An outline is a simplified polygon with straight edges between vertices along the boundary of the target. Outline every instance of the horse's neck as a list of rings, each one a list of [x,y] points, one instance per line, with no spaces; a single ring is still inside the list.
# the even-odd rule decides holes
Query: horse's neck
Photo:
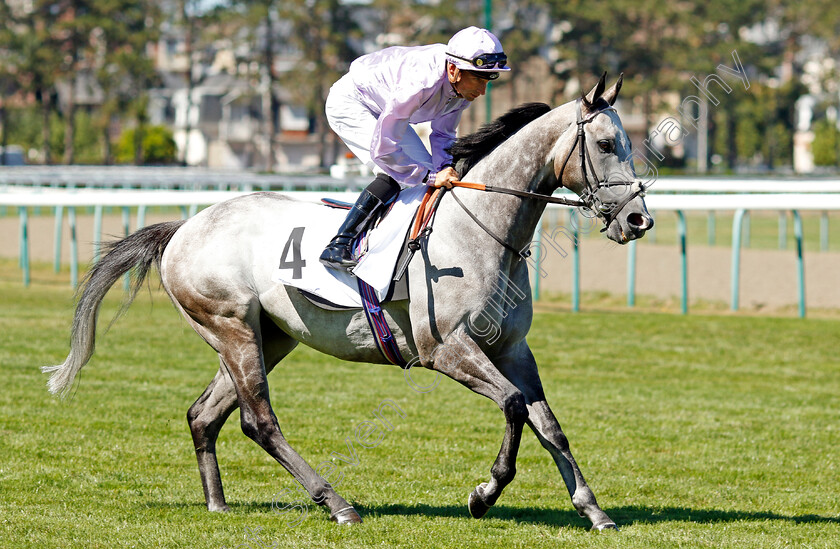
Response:
[[[554,173],[553,154],[560,138],[574,123],[574,110],[567,104],[550,112],[523,128],[481,161],[464,177],[465,181],[476,182],[491,186],[549,194],[557,187],[552,177],[540,177]],[[531,240],[537,224],[546,206],[546,202],[535,199],[524,199],[488,192],[465,191],[459,193],[464,203],[498,235],[504,237],[509,244],[519,249],[524,248]],[[560,142],[559,150],[566,151],[565,141],[572,142],[574,132],[570,132],[572,136]],[[481,212],[490,212],[489,219]],[[483,231],[477,225],[472,230]],[[479,235],[479,238],[488,239],[487,235]]]

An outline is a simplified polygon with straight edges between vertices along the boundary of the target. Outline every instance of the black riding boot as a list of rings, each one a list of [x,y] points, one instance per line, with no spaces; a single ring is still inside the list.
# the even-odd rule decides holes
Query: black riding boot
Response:
[[[348,270],[357,264],[352,253],[353,241],[365,228],[379,208],[385,205],[399,193],[399,186],[395,180],[384,174],[380,174],[361,194],[343,222],[336,235],[321,254],[319,259],[321,263],[331,268]]]

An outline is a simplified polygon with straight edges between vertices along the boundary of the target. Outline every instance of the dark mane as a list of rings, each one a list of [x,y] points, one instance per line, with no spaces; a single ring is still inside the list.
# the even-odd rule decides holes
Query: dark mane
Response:
[[[497,119],[484,125],[472,134],[458,138],[448,150],[453,157],[453,163],[460,176],[464,175],[477,163],[524,126],[551,110],[547,104],[534,102],[521,105],[511,110]]]

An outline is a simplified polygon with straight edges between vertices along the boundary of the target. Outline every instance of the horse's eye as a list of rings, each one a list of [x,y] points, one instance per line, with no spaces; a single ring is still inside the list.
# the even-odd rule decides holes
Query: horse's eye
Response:
[[[605,153],[611,153],[613,149],[612,142],[609,140],[600,140],[599,142],[598,140],[598,145],[601,151]]]

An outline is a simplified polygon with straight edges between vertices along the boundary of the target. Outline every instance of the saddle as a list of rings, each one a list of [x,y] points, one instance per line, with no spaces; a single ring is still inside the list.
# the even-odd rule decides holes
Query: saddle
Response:
[[[442,189],[429,186],[414,216],[410,231],[406,235],[401,252],[398,258],[387,294],[379,303],[383,303],[408,299],[408,283],[407,268],[415,252],[420,249],[420,242],[432,232],[432,222],[435,211],[443,194]],[[351,310],[359,308],[336,304],[317,295],[297,287],[298,292],[313,304],[325,310]],[[359,235],[353,245],[359,255],[364,254],[367,249],[367,240],[369,232],[379,224],[391,211],[391,207],[383,209],[370,224],[370,228]],[[354,207],[352,203],[337,200],[329,198],[322,198],[321,202],[326,206],[337,209],[348,210]]]
[[[386,295],[381,300],[373,287],[359,276],[355,277],[363,310],[380,351],[388,361],[403,368],[408,367],[382,309],[382,303],[408,299],[408,283],[407,268],[414,254],[421,246],[420,241],[431,233],[431,224],[438,204],[444,192],[440,189],[429,187],[426,191],[414,215],[414,220],[404,239]],[[313,304],[326,310],[358,310],[358,307],[343,306],[332,303],[321,297],[297,287],[298,292]],[[367,231],[358,236],[353,248],[360,254],[367,250]],[[322,203],[333,208],[346,209],[353,208],[352,204],[330,199],[322,199]],[[375,228],[388,214],[392,208],[388,208],[371,226]]]

